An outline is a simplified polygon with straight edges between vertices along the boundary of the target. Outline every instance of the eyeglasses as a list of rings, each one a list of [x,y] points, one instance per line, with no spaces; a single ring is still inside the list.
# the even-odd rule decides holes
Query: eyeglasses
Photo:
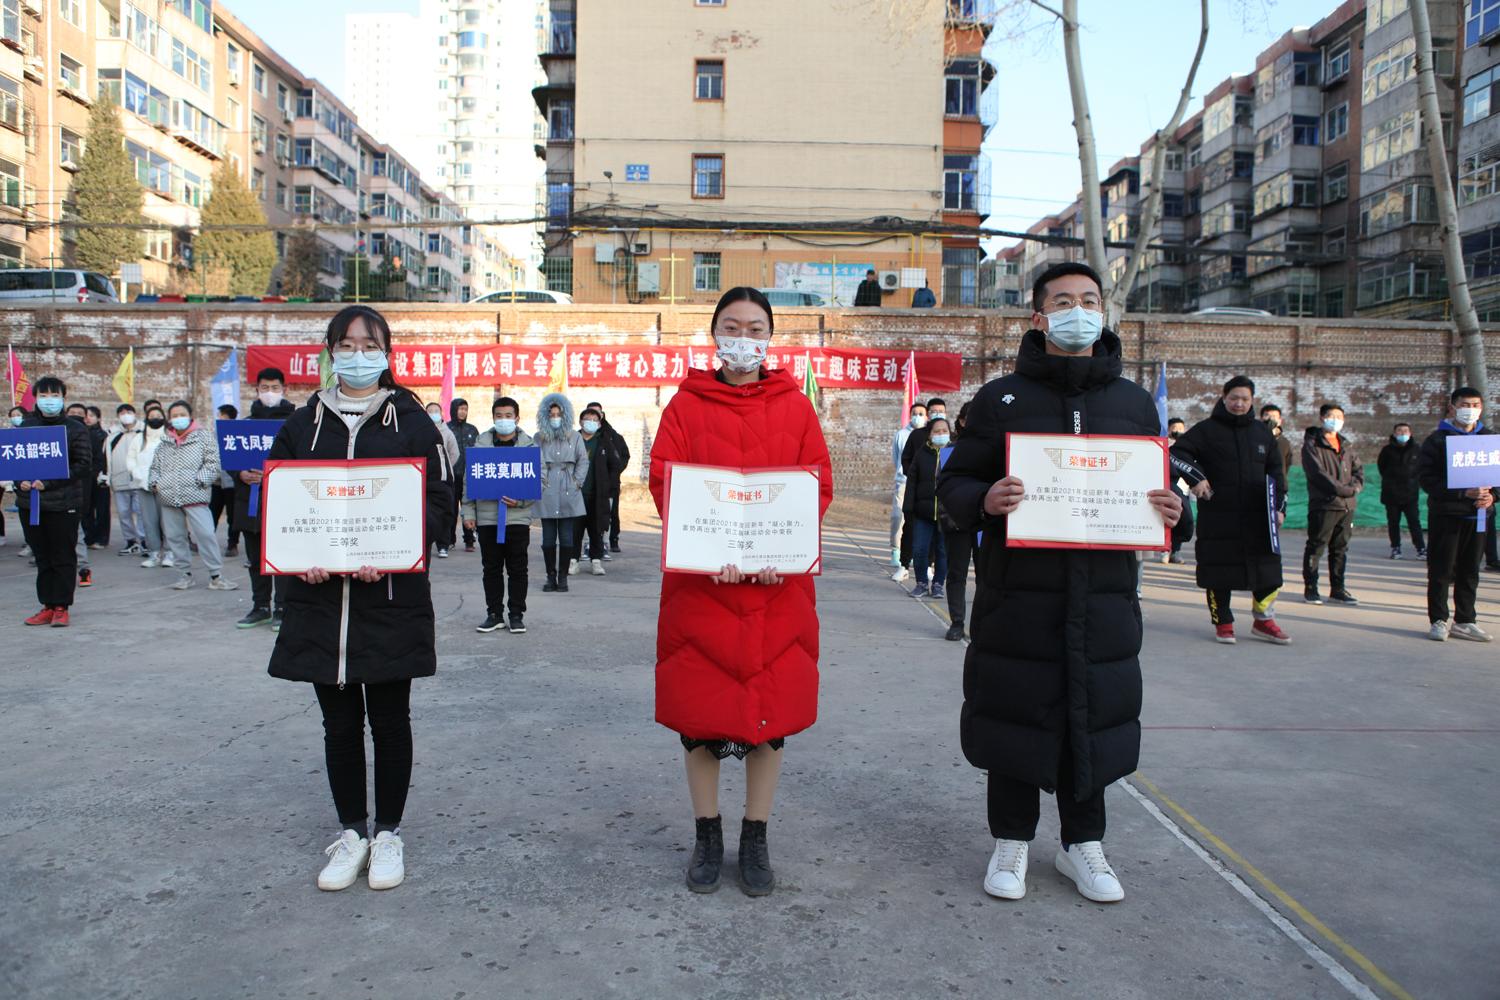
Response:
[[[352,359],[356,355],[362,353],[373,360],[384,356],[385,351],[378,347],[362,349],[342,343],[335,346],[331,352],[333,357],[346,360]]]

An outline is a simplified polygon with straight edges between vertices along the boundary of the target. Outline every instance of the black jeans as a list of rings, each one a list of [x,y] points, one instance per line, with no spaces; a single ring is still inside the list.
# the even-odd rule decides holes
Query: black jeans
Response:
[[[1317,590],[1319,582],[1319,566],[1324,548],[1328,551],[1330,586],[1332,593],[1345,591],[1345,574],[1348,547],[1352,532],[1354,511],[1309,509],[1308,533],[1303,562],[1303,576],[1305,589]]]
[[[90,503],[88,513],[82,522],[84,540],[86,545],[108,545],[111,534],[111,521],[112,505],[109,487],[95,482],[90,487]]]
[[[1449,621],[1449,591],[1451,587],[1454,607],[1453,621],[1461,625],[1476,622],[1476,604],[1482,552],[1486,537],[1477,530],[1477,524],[1472,517],[1461,518],[1434,514],[1429,510],[1428,584],[1427,599],[1429,622]],[[1487,520],[1494,513],[1487,510]]]
[[[947,551],[946,595],[950,617],[953,623],[964,626],[966,618],[966,591],[975,535],[970,532],[952,532],[944,531],[943,536]]]
[[[246,531],[242,533],[246,556],[249,561],[249,572],[252,590],[253,607],[268,610],[274,608],[278,613],[284,609],[285,577],[280,575],[272,576],[261,573],[261,533]]]
[[[499,541],[497,525],[481,525],[477,527],[477,536],[482,559],[483,581],[488,614],[500,617],[506,607],[506,576],[510,582],[508,610],[513,615],[524,615],[526,608],[530,525],[507,525],[503,542]]]
[[[620,505],[621,489],[620,483],[616,482],[613,487],[610,496],[611,510],[609,532],[609,542],[611,549],[617,549],[621,533]]]
[[[78,563],[77,548],[80,514],[75,511],[41,511],[38,526],[29,524],[30,493],[21,493],[21,518],[25,539],[36,561],[36,592],[38,601],[47,608],[68,608],[73,604],[77,581]]]
[[[438,547],[445,549],[456,547],[459,536],[460,513],[462,501],[462,482],[454,482],[450,487],[452,492],[451,507],[439,532]],[[463,537],[466,544],[473,544],[475,537],[470,529],[464,526]]]
[[[314,684],[323,717],[327,772],[340,824],[364,834],[368,814],[366,792],[364,722],[368,716],[374,749],[375,833],[399,827],[411,778],[413,751],[410,709],[411,680],[366,685],[350,684],[343,688],[327,684]]]
[[[1231,605],[1231,591],[1226,588],[1205,590],[1210,614],[1211,623],[1216,626],[1223,624],[1232,624],[1235,620]],[[1251,591],[1254,605],[1260,605],[1278,593],[1281,588],[1275,587]],[[1268,613],[1265,618],[1271,618]]]
[[[601,560],[603,555],[603,533],[595,497],[592,492],[586,492],[584,497],[586,510],[584,517],[576,519],[575,524],[571,558],[577,560],[582,560],[583,543],[586,535],[589,549],[589,559]]]
[[[238,546],[240,533],[233,526],[234,495],[235,491],[233,487],[214,486],[211,491],[209,506],[214,526],[216,530],[225,511],[230,512],[227,521],[227,544],[231,549]]]
[[[1178,553],[1185,544],[1192,539],[1194,531],[1194,518],[1193,505],[1186,497],[1179,495],[1182,500],[1182,516],[1171,532],[1171,553]]]
[[[993,838],[1029,841],[1034,839],[1040,815],[1039,787],[990,771],[988,777],[987,801],[990,830]],[[1082,802],[1075,801],[1071,754],[1065,750],[1059,769],[1059,780],[1056,795],[1062,842],[1067,845],[1103,839],[1106,825],[1104,790],[1100,789]]]
[[[1420,521],[1420,507],[1418,499],[1414,498],[1406,504],[1386,504],[1388,535],[1391,547],[1395,549],[1401,547],[1401,521],[1404,517],[1414,545],[1419,552],[1426,549],[1423,531]]]

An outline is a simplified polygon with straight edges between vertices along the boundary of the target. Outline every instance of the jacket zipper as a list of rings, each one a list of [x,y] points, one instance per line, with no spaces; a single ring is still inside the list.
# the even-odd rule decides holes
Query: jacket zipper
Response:
[[[339,635],[337,685],[340,690],[345,689],[347,677],[347,641],[350,612],[351,577],[346,574],[343,578]],[[349,440],[346,455],[347,460],[353,460],[357,434],[376,407],[371,407],[349,430]],[[379,408],[383,408],[388,403],[389,397],[380,401]]]

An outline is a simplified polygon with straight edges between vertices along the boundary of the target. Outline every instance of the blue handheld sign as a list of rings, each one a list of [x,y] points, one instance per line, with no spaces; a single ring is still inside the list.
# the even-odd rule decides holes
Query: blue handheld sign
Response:
[[[512,448],[499,447],[495,448],[471,447],[466,451],[465,484],[465,496],[478,500],[497,500],[504,498],[520,501],[533,501],[541,499],[541,451],[538,447]]]
[[[1449,489],[1460,490],[1500,486],[1500,436],[1489,434],[1448,435],[1445,440],[1446,452],[1447,485]],[[1477,508],[1475,516],[1477,531],[1486,531],[1487,510]]]
[[[284,421],[263,419],[245,419],[241,420],[218,420],[215,425],[221,468],[230,473],[263,469],[272,444]],[[252,517],[258,516],[260,484],[251,484],[247,513]]]
[[[17,428],[0,431],[0,479],[18,482],[65,480],[70,477],[66,427],[62,425]],[[41,493],[31,489],[29,520],[31,525],[39,525]]]

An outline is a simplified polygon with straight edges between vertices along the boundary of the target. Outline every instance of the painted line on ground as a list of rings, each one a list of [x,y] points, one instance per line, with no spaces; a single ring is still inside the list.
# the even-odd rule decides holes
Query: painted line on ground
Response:
[[[1214,857],[1127,779],[1120,784],[1143,808],[1253,905],[1351,994],[1364,1000],[1379,1000],[1376,995],[1337,960],[1273,907],[1236,873]],[[1208,842],[1223,856],[1241,868],[1257,883],[1397,1000],[1415,1000],[1410,993],[1278,885],[1189,813],[1167,796],[1145,776],[1138,772],[1131,778],[1145,787],[1151,796],[1165,804],[1197,834]]]
[[[1258,733],[1378,734],[1500,734],[1500,728],[1366,727],[1267,726],[1201,725],[1152,725],[1141,727],[1149,731],[1217,732]]]

